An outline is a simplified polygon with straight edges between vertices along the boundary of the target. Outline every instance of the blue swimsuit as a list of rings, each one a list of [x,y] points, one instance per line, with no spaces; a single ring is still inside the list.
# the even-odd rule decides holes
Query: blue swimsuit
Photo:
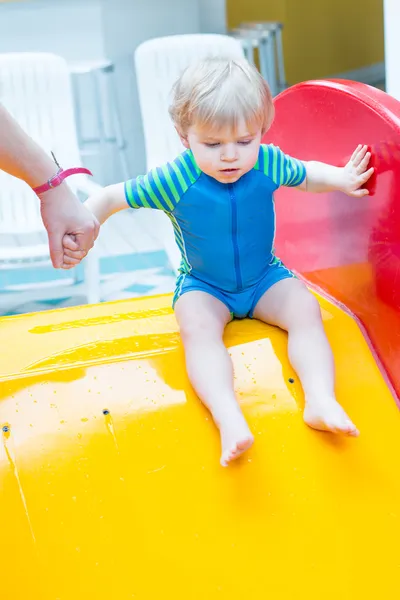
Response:
[[[171,220],[182,258],[173,303],[183,294],[195,290],[206,292],[217,298],[227,306],[232,315],[238,318],[252,317],[256,304],[265,292],[275,283],[293,275],[274,254],[275,218],[273,194],[279,186],[298,186],[305,180],[306,170],[302,162],[287,155],[275,146],[261,144],[255,167],[233,184],[224,184],[207,175],[199,169],[190,150],[185,151],[173,161],[125,183],[125,193],[128,204],[133,208],[147,207],[163,210]]]

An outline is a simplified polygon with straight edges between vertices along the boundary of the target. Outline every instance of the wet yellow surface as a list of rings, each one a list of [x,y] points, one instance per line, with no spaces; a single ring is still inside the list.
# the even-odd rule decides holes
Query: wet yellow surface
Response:
[[[342,439],[310,430],[302,423],[302,391],[286,357],[286,335],[257,321],[234,322],[227,327],[226,342],[234,362],[237,392],[256,438],[255,446],[240,462],[227,469],[220,468],[218,436],[211,420],[191,390],[184,369],[183,354],[168,296],[0,319],[1,365],[0,425],[3,429],[0,455],[1,600],[258,600],[396,598],[400,571],[398,544],[400,537],[400,415],[396,405],[355,322],[337,308],[321,300],[326,328],[336,355],[338,398],[362,431],[359,439]]]

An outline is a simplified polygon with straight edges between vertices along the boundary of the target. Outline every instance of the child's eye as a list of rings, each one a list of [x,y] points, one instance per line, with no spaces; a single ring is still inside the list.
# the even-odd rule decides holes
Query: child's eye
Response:
[[[252,140],[245,140],[243,141],[239,141],[238,144],[241,145],[245,146],[250,144]]]
[[[221,144],[219,143],[205,143],[206,146],[210,148],[215,148],[219,146]]]

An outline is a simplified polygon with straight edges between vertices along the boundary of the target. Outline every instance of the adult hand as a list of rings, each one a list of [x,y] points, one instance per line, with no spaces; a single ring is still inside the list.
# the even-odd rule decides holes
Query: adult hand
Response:
[[[48,235],[51,260],[54,267],[68,269],[74,266],[64,254],[63,242],[64,236],[69,235],[71,243],[75,242],[75,250],[79,251],[82,259],[93,246],[99,232],[99,223],[92,213],[82,204],[65,183],[59,186],[42,194],[40,198],[42,219]]]

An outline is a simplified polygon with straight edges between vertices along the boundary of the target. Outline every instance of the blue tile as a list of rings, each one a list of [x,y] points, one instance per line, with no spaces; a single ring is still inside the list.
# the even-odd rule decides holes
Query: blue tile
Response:
[[[159,286],[159,280],[165,280],[167,276],[173,283],[174,275],[169,265],[167,257],[164,251],[153,251],[153,252],[104,257],[100,260],[101,279],[114,274],[132,273],[132,279],[128,276],[127,281],[128,287],[121,291],[121,297],[131,294],[135,296],[143,296],[150,295]],[[41,283],[64,279],[75,279],[79,282],[83,280],[84,267],[80,265],[73,271],[56,270],[51,267],[31,269],[18,269],[0,272],[0,292],[5,298],[10,291],[4,290],[4,286],[32,283]],[[86,300],[76,296],[71,297],[68,285],[65,289],[65,298],[50,299],[27,302],[23,305],[19,305],[3,314],[9,315],[41,311],[58,308],[67,300],[67,304],[78,305]],[[145,281],[140,284],[136,283],[129,286],[129,282],[133,282],[135,271],[144,271],[140,277]],[[147,270],[153,271],[148,274],[148,284],[143,276]]]
[[[168,266],[168,259],[166,254],[163,250],[143,253],[135,253],[123,255],[103,257],[100,260],[100,271],[102,275],[148,269],[158,268],[167,269],[169,275],[171,272]],[[7,287],[15,285],[38,283],[45,283],[57,280],[67,280],[75,277],[76,271],[78,281],[83,281],[83,264],[70,271],[65,271],[61,269],[57,270],[50,267],[40,267],[28,269],[20,269],[0,271],[0,291]]]
[[[101,258],[101,274],[108,274],[140,270],[168,267],[168,259],[166,253],[163,251],[152,251],[152,252],[113,256]]]
[[[149,286],[138,284],[136,284],[124,289],[125,292],[131,292],[135,294],[141,295],[145,295],[149,293],[156,286]]]

